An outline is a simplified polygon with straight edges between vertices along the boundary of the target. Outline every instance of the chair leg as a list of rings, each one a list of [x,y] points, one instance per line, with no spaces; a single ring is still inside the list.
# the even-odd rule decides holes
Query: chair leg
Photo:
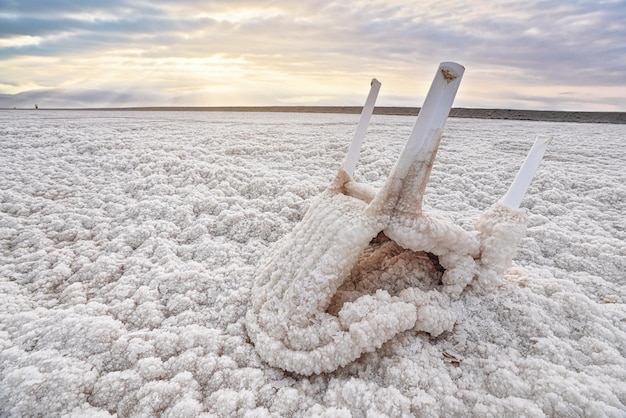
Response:
[[[442,135],[444,126],[464,72],[464,67],[455,63],[445,62],[440,64],[410,136],[401,154],[381,191],[373,203],[382,206],[380,210],[390,213],[395,212],[420,214],[421,210],[423,195]]]
[[[382,83],[375,79],[372,79],[370,91],[363,107],[357,128],[347,154],[342,165],[344,171],[352,178],[354,173],[359,155],[374,108],[375,103]]]
[[[538,137],[527,156],[505,196],[501,199],[500,203],[512,209],[518,209],[523,198],[536,172],[546,150],[553,138],[551,137],[546,138]]]

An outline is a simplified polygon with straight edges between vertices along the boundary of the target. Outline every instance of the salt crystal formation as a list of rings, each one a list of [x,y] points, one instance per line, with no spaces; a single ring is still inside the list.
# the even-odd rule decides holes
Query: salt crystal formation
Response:
[[[329,187],[313,201],[300,224],[275,244],[259,265],[246,318],[248,333],[261,357],[270,365],[304,375],[333,371],[376,349],[399,333],[411,329],[436,336],[453,329],[456,319],[449,307],[450,301],[458,299],[469,286],[477,292],[484,292],[498,285],[502,275],[510,265],[518,244],[527,230],[525,212],[498,202],[481,215],[473,232],[422,211],[422,199],[447,117],[465,68],[455,63],[441,63],[410,138],[384,186],[378,191],[351,179],[364,133],[361,124],[367,122],[380,84],[374,80],[355,138],[344,162]]]

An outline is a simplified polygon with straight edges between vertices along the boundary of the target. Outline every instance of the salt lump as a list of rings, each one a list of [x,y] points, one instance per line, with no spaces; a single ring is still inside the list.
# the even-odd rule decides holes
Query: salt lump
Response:
[[[480,216],[472,232],[422,210],[422,199],[447,117],[465,68],[455,63],[442,63],[438,69],[415,126],[399,159],[383,187],[377,191],[354,181],[352,177],[367,122],[380,84],[374,79],[354,140],[346,158],[329,187],[314,200],[301,222],[277,243],[260,262],[246,319],[248,333],[261,357],[270,365],[304,375],[333,371],[376,349],[399,333],[411,329],[436,336],[453,329],[456,319],[449,307],[450,301],[458,298],[469,287],[478,292],[485,292],[499,284],[502,274],[510,265],[518,244],[526,233],[526,212],[498,202]],[[421,280],[404,283],[407,271]]]

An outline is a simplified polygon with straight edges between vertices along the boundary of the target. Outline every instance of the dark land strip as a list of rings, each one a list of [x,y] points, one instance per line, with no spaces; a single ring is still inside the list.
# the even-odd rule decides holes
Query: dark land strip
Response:
[[[562,122],[597,123],[626,124],[626,112],[600,112],[578,111],[555,111],[533,110],[458,108],[452,108],[449,116],[455,118],[497,119]],[[134,111],[193,111],[216,112],[281,112],[304,113],[328,113],[359,114],[362,108],[358,106],[228,106],[224,107],[127,107],[68,109],[45,109],[49,110]],[[388,115],[414,116],[419,113],[419,107],[376,107],[373,114]]]

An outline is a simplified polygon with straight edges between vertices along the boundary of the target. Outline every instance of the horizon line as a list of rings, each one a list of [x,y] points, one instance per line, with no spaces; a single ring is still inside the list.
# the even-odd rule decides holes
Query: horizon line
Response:
[[[450,111],[449,117],[456,118],[469,118],[542,121],[592,123],[607,123],[626,124],[626,112],[612,111],[577,111],[555,110],[537,110],[494,108],[479,108],[453,107]],[[30,108],[18,107],[0,108],[2,110],[20,110],[79,111],[171,111],[242,112],[326,113],[345,114],[357,114],[361,112],[362,106],[290,105],[272,105],[268,106],[135,106],[113,107],[90,107],[54,108],[40,107]],[[417,116],[421,107],[397,106],[378,106],[373,109],[376,115]]]

